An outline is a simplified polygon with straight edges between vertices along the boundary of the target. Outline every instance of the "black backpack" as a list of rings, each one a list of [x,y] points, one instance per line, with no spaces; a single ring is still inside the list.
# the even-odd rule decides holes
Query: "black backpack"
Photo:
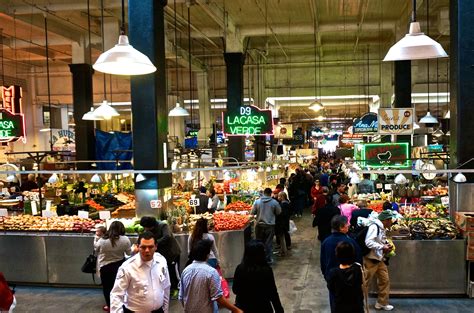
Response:
[[[356,229],[353,234],[353,238],[359,246],[361,253],[362,256],[365,256],[370,253],[371,249],[367,247],[365,241],[369,227],[374,224],[370,224],[370,225]],[[379,234],[380,228],[379,226],[375,224],[377,227],[377,237]]]

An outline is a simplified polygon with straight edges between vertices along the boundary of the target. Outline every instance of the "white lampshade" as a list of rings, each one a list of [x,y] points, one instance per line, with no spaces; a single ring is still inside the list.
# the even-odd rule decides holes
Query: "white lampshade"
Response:
[[[411,22],[409,33],[390,48],[383,61],[395,61],[410,60],[427,59],[447,57],[448,55],[439,43],[422,33],[418,22]]]
[[[145,181],[146,179],[146,177],[142,174],[140,173],[136,176],[135,181],[138,182]]]
[[[437,118],[431,115],[430,111],[427,111],[426,115],[419,120],[419,123],[428,124],[437,124],[438,122]]]
[[[449,130],[446,134],[446,136],[450,136],[451,135]]]
[[[59,180],[59,179],[56,173],[55,173],[51,175],[48,180],[48,183],[53,184],[58,182]]]
[[[415,130],[416,129],[420,129],[420,125],[418,123],[414,122],[413,125],[413,129]]]
[[[450,119],[450,110],[449,110],[445,113],[444,118],[446,119]]]
[[[101,183],[102,181],[102,177],[101,179],[100,175],[96,174],[94,174],[91,179],[90,182],[93,183]]]
[[[398,174],[395,178],[394,182],[396,183],[394,184],[402,185],[406,184],[408,181],[406,177],[402,174]]]
[[[157,69],[152,63],[148,57],[131,46],[126,35],[120,35],[117,45],[101,54],[93,66],[94,70],[108,74],[121,75],[140,75],[149,74],[155,72]]]
[[[313,110],[313,111],[317,112],[324,108],[324,107],[320,101],[316,100],[310,104],[309,109]]]
[[[82,118],[82,120],[92,120],[90,121],[99,120],[103,120],[103,118],[95,115],[94,112],[94,108],[91,107],[90,111],[84,114]]]
[[[120,115],[115,108],[108,104],[107,100],[104,100],[100,106],[96,109],[95,109],[93,113],[96,117],[101,118],[106,120],[110,120],[113,117],[118,116]]]
[[[176,103],[176,107],[171,110],[170,111],[168,115],[168,116],[173,117],[183,117],[188,116],[190,115],[188,111],[185,108],[181,107],[179,103]]]
[[[444,135],[444,133],[441,129],[437,129],[437,130],[433,132],[433,135],[437,137],[440,137]]]
[[[462,173],[458,173],[458,175],[457,173],[453,179],[454,182],[459,183],[463,183],[467,181],[466,177]]]
[[[18,180],[17,176],[12,174],[13,175],[8,175],[6,179],[7,182],[12,182],[17,183],[18,181]]]
[[[184,180],[186,181],[190,181],[195,179],[195,178],[192,174],[192,172],[187,172],[185,177]]]

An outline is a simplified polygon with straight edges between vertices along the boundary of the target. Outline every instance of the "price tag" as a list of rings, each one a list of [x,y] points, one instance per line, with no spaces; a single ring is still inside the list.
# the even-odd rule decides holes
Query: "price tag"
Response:
[[[446,197],[441,197],[441,203],[445,206],[449,206],[449,196],[444,196]]]
[[[376,189],[383,189],[383,184],[381,183],[377,183],[376,185]]]
[[[151,208],[160,208],[162,207],[162,203],[161,200],[151,200],[150,203]]]
[[[192,207],[196,207],[200,205],[200,199],[198,198],[194,198],[196,199],[189,199],[189,205]]]
[[[46,200],[46,209],[47,211],[51,211],[51,205],[52,201],[50,200]]]
[[[8,210],[6,209],[0,209],[0,217],[7,217],[8,215]]]
[[[111,218],[111,214],[109,210],[108,212],[107,210],[105,211],[99,211],[99,218],[102,220],[107,220]]]
[[[392,188],[391,184],[385,184],[385,188],[384,189],[388,190],[392,190]]]
[[[54,216],[52,211],[44,210],[42,210],[42,216],[48,218],[52,218]]]
[[[78,213],[79,218],[89,218],[89,212],[87,211],[83,211],[79,210]]]
[[[38,212],[37,205],[36,201],[31,201],[31,205],[32,213],[33,216],[38,215]]]

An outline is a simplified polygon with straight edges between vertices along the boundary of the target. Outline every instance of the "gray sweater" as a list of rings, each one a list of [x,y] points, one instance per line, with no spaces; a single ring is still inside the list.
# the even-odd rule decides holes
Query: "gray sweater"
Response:
[[[278,216],[281,212],[281,208],[278,202],[274,199],[268,196],[262,196],[260,199],[256,200],[253,206],[251,214],[253,215],[257,215],[256,220],[258,224],[275,225],[275,219],[277,214]]]
[[[94,244],[95,251],[98,257],[98,267],[99,269],[104,266],[111,263],[117,262],[125,258],[125,256],[131,254],[131,243],[129,238],[125,236],[120,236],[118,240],[115,241],[115,246],[113,247],[110,239],[105,239],[101,238],[97,240]]]

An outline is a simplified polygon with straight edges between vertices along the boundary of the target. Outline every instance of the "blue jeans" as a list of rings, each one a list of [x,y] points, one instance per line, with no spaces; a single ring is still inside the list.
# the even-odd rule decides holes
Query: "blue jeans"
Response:
[[[273,262],[272,258],[273,250],[273,238],[275,230],[275,226],[273,225],[261,224],[261,223],[256,225],[255,232],[256,239],[262,241],[265,246],[266,258],[267,262],[269,263]]]

